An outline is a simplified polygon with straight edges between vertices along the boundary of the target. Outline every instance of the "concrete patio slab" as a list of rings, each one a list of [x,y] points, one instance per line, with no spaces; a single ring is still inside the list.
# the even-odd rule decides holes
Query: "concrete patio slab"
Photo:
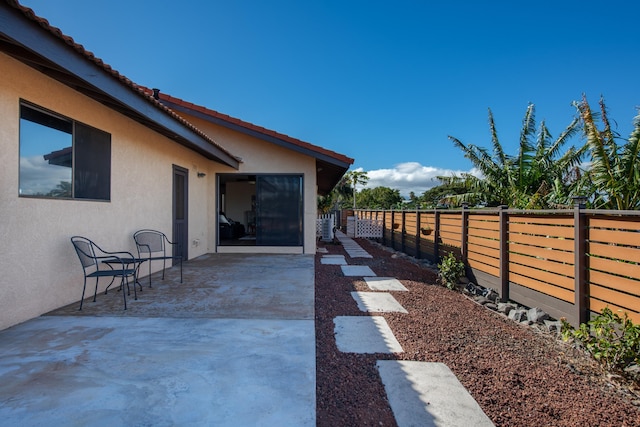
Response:
[[[353,265],[342,265],[341,268],[344,276],[376,276],[369,266]]]
[[[481,427],[489,427],[494,425],[477,403],[446,365],[439,363],[408,361],[378,360],[377,366],[398,427],[413,426],[464,427],[468,426]]]
[[[314,334],[314,322],[273,320],[182,319],[48,316],[0,332],[0,343],[12,342],[11,346],[0,346],[0,394],[4,396],[0,411],[3,425],[203,425],[237,426],[242,425],[315,425],[315,343],[308,338]]]
[[[364,277],[364,279],[370,289],[378,291],[409,291],[402,284],[398,279],[391,277]]]
[[[392,312],[409,313],[391,294],[379,292],[351,292],[352,296],[357,303],[359,309],[364,312]]]
[[[137,302],[130,298],[128,311],[123,310],[122,297],[117,291],[98,295],[97,302],[86,301],[81,312],[77,303],[0,332],[0,424],[25,426],[114,425],[194,426],[289,425],[315,426],[314,255],[209,254],[184,263],[184,283],[180,284],[176,269],[169,269],[163,282],[158,273],[153,275],[153,288],[149,289],[146,278],[141,279],[144,288]]]
[[[383,316],[339,316],[334,319],[334,328],[336,343],[339,350],[346,353],[401,353],[403,350]]]
[[[128,300],[128,310],[123,311],[122,296],[117,292],[109,291],[108,295],[99,294],[95,303],[90,299],[85,300],[82,312],[78,311],[79,303],[66,306],[49,314],[55,315],[159,317],[190,318],[217,318],[314,319],[314,255],[227,254],[207,254],[184,263],[184,283],[180,284],[178,268],[168,269],[163,282],[155,273],[152,278],[153,288],[149,289],[147,278],[141,278],[142,292],[138,291],[138,301],[133,300],[133,290]]]

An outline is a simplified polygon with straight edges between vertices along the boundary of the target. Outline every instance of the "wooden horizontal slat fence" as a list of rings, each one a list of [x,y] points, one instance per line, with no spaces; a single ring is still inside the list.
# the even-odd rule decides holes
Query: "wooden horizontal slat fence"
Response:
[[[437,263],[449,252],[465,262],[469,276],[478,284],[496,290],[504,301],[512,300],[531,307],[540,307],[556,318],[564,317],[574,325],[586,321],[607,306],[618,313],[626,312],[634,323],[640,324],[640,212],[588,210],[577,204],[574,209],[562,210],[524,211],[501,208],[493,210],[468,210],[391,211],[357,210],[356,215],[362,219],[379,219],[384,225],[382,243],[410,255]]]

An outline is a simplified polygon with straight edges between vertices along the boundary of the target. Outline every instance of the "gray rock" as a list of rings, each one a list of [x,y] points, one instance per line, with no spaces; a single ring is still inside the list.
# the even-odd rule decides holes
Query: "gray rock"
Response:
[[[634,364],[632,364],[624,368],[625,374],[626,373],[633,376],[640,376],[640,365]]]
[[[544,320],[549,319],[549,315],[545,312],[539,308],[535,307],[528,310],[527,315],[528,320],[535,323],[542,323]]]
[[[524,320],[520,321],[520,325],[521,324],[529,326],[535,323],[527,319]]]
[[[485,305],[491,302],[486,298],[482,296],[476,296],[474,299],[478,304]]]
[[[509,312],[508,317],[508,318],[517,322],[520,322],[527,319],[527,314],[526,316],[527,311],[523,309],[514,309]]]
[[[495,291],[492,289],[487,289],[486,294],[485,292],[485,297],[491,301],[496,302],[499,298],[499,294]]]
[[[486,307],[492,310],[496,311],[497,309],[497,305],[491,302],[489,302],[485,304],[485,308]]]
[[[468,284],[469,283],[470,283],[469,279],[465,276],[464,276],[459,279],[459,283],[463,284],[464,285]]]
[[[507,315],[514,309],[518,307],[515,304],[511,303],[498,303],[497,306],[497,311],[498,311]]]
[[[483,289],[472,282],[470,282],[465,285],[465,289],[469,294],[474,295],[482,295],[483,291]]]
[[[552,333],[555,332],[559,334],[560,332],[561,334],[562,326],[562,322],[558,320],[551,320],[545,319],[544,322],[547,331]]]

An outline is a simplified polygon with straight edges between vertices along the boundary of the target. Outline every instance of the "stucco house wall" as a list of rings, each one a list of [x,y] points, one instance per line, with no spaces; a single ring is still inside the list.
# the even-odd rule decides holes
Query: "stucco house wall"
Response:
[[[276,252],[285,253],[315,253],[316,245],[317,194],[316,181],[316,163],[315,158],[284,148],[248,135],[242,134],[188,114],[179,113],[186,119],[218,143],[242,158],[238,171],[220,165],[215,171],[219,173],[255,174],[282,173],[303,174],[304,211],[303,215],[304,233],[304,244],[302,248],[296,247],[288,247],[254,246],[250,247],[234,246],[224,246],[216,247],[216,252],[249,252],[256,253],[261,252],[272,253]],[[209,243],[210,248],[215,246],[215,240]],[[242,221],[242,218],[236,215],[236,219]]]
[[[213,162],[42,74],[4,54],[0,53],[0,131],[0,229],[3,241],[0,247],[0,314],[0,330],[80,299],[83,278],[80,265],[69,239],[72,235],[82,235],[90,238],[107,250],[136,250],[131,234],[138,229],[149,228],[161,230],[171,236],[172,224],[172,168],[174,164],[189,170],[189,257],[193,258],[212,250],[209,227],[212,214],[208,200],[215,197]],[[111,134],[111,200],[107,202],[19,197],[19,111],[21,99],[105,131]],[[207,171],[207,179],[197,178],[197,171]],[[195,247],[193,240],[198,240],[203,243]]]

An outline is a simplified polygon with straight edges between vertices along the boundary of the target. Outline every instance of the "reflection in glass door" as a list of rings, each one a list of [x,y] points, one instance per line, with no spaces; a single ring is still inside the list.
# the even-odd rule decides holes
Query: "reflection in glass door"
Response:
[[[303,215],[302,176],[298,175],[257,175],[256,180],[256,244],[266,246],[301,246],[303,242]]]

